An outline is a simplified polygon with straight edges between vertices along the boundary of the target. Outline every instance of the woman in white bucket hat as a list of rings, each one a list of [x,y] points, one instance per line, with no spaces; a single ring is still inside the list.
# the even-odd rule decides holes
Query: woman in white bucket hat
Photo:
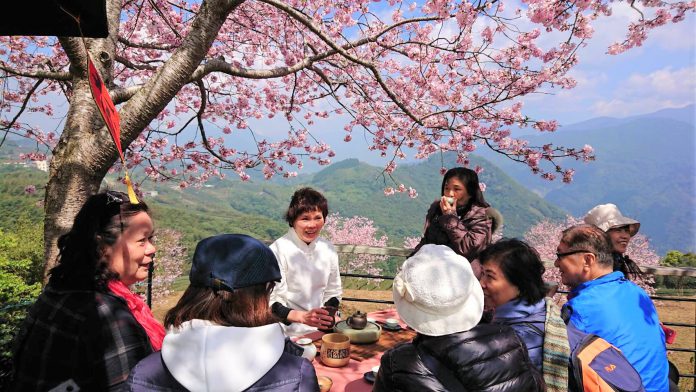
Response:
[[[483,311],[483,291],[472,270],[470,263],[447,246],[429,244],[424,246],[404,263],[401,270],[394,279],[393,291],[394,299],[399,315],[404,322],[418,333],[413,341],[388,350],[383,356],[373,391],[456,391],[473,390],[520,391],[544,391],[544,382],[541,375],[531,363],[526,349],[513,330],[506,325],[479,324]]]
[[[621,271],[628,278],[643,275],[638,265],[625,254],[628,245],[632,237],[639,231],[640,223],[636,220],[623,216],[617,206],[611,203],[598,205],[588,211],[584,219],[585,223],[591,224],[596,226],[607,233],[611,239],[613,248],[614,271]]]

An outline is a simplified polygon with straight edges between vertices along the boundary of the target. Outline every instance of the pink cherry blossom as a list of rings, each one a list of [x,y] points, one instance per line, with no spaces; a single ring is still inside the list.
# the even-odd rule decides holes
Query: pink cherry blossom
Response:
[[[655,28],[680,21],[696,8],[694,0],[657,1],[589,0],[568,3],[549,0],[522,0],[522,5],[506,2],[465,2],[450,0],[428,0],[406,4],[399,0],[374,1],[292,0],[229,1],[225,0],[135,1],[106,0],[110,37],[99,39],[13,36],[0,36],[0,132],[36,141],[36,150],[21,159],[44,160],[53,155],[47,194],[68,191],[66,197],[46,202],[47,249],[55,249],[55,242],[63,227],[76,213],[65,200],[85,200],[107,173],[149,167],[145,174],[150,181],[172,181],[184,189],[232,173],[247,182],[252,171],[268,178],[301,170],[308,161],[327,166],[336,152],[312,129],[323,119],[342,116],[346,142],[357,132],[375,155],[385,158],[385,176],[397,170],[395,160],[405,158],[427,159],[452,150],[460,165],[469,165],[469,155],[482,145],[528,166],[530,171],[546,179],[572,180],[574,163],[594,160],[592,149],[569,146],[534,146],[512,135],[511,129],[528,127],[538,132],[553,132],[558,126],[554,119],[532,118],[523,110],[522,101],[527,95],[574,87],[570,72],[579,60],[578,49],[593,38],[593,25],[619,5],[631,4],[637,16],[624,36],[608,49],[615,54],[643,44]],[[85,44],[119,112],[125,162],[121,162],[89,92],[85,68]],[[410,192],[409,185],[393,183],[384,190],[387,194]],[[84,172],[70,169],[85,164]],[[263,118],[275,121],[258,125]]]

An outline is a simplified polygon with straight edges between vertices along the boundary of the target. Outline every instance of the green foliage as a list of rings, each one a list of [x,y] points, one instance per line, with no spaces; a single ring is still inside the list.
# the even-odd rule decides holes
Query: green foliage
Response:
[[[696,267],[696,254],[692,253],[683,253],[679,251],[675,250],[671,250],[666,253],[665,257],[661,260],[660,264],[664,266],[677,267]]]
[[[696,289],[696,278],[685,276],[656,276],[655,278],[656,286],[662,288],[675,291],[679,295],[684,295],[683,290],[686,289]],[[661,261],[659,265],[673,267],[696,267],[696,254],[692,253],[685,253],[675,250],[670,250]]]
[[[15,224],[14,230],[11,232],[0,230],[0,303],[4,305],[0,309],[0,385],[4,385],[10,373],[13,340],[24,318],[28,307],[40,293],[43,258],[43,246],[42,225],[30,222],[28,218],[22,217]]]
[[[14,226],[18,219],[23,218],[35,223],[42,222],[44,213],[41,203],[43,195],[40,189],[47,181],[47,174],[39,170],[21,166],[9,165],[0,165],[0,212],[0,229],[9,230],[15,230]],[[39,189],[34,195],[27,195],[24,190],[28,185],[34,185]]]

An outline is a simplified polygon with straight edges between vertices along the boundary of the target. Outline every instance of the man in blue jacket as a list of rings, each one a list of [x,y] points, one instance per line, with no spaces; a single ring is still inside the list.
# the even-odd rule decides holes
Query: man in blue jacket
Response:
[[[669,391],[668,366],[664,334],[654,305],[648,295],[638,286],[624,277],[623,272],[613,271],[612,247],[609,237],[602,230],[593,225],[576,225],[565,230],[558,246],[555,266],[560,269],[562,282],[572,288],[563,311],[570,315],[570,321],[581,331],[597,335],[619,348],[640,375],[646,390],[650,392]]]

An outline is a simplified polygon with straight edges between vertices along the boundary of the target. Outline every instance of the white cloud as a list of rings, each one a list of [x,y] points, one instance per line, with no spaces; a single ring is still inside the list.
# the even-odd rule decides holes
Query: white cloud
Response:
[[[591,107],[592,112],[597,115],[604,115],[621,116],[645,113],[667,108],[677,108],[696,102],[696,68],[689,67],[673,70],[670,66],[647,74],[633,73],[606,99],[598,100]]]
[[[593,112],[598,116],[624,117],[654,112],[658,110],[669,108],[679,108],[684,107],[687,103],[680,101],[676,101],[669,99],[651,98],[640,100],[632,100],[628,101],[620,98],[596,102],[592,108]]]
[[[670,97],[675,100],[693,100],[696,89],[696,68],[692,67],[688,67],[672,70],[670,66],[645,75],[636,73],[631,75],[623,85],[620,92],[630,96],[653,96]]]

